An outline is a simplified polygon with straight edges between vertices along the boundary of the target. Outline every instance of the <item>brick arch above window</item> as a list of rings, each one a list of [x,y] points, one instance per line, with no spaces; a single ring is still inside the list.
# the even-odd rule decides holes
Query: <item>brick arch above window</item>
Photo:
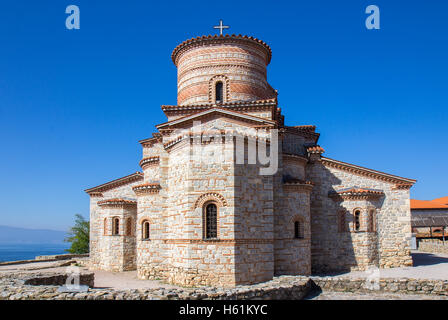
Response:
[[[227,206],[227,202],[225,198],[220,194],[219,193],[209,192],[211,193],[206,193],[199,196],[194,205],[194,209],[198,208],[202,208],[206,202],[214,202],[219,207],[225,207]]]
[[[229,78],[223,75],[216,75],[209,80],[209,93],[208,91],[209,99],[209,103],[215,103],[216,101],[216,85],[218,82],[222,82],[223,86],[223,90],[222,103],[228,102],[230,99],[230,83]]]
[[[152,224],[154,223],[152,219],[146,216],[142,216],[144,217],[140,217],[140,218],[137,222],[138,225],[143,225],[141,224],[145,221],[149,221],[151,225]]]

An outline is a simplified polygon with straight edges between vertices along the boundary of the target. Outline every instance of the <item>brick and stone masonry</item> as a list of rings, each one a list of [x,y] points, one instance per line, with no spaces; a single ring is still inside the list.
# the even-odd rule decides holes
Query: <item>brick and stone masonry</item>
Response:
[[[157,125],[152,137],[140,141],[142,148],[141,171],[86,190],[90,197],[90,268],[116,271],[137,270],[138,278],[157,279],[186,286],[212,285],[225,287],[263,282],[282,275],[303,275],[348,270],[363,270],[373,266],[385,268],[411,265],[410,248],[411,227],[410,223],[409,190],[416,181],[323,157],[324,149],[318,145],[319,134],[313,125],[286,126],[277,99],[277,92],[267,82],[267,66],[271,59],[271,49],[266,43],[253,37],[228,35],[199,37],[185,41],[174,49],[172,59],[178,69],[178,105],[161,106],[168,122]],[[278,168],[273,174],[263,175],[259,172],[268,165],[255,156],[252,146],[258,147],[267,145],[268,154],[277,159]],[[272,138],[275,131],[278,136],[278,143]]]

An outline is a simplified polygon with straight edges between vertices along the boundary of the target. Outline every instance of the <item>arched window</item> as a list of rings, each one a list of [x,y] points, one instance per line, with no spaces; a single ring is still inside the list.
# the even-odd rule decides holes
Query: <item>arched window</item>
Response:
[[[119,235],[119,225],[120,221],[118,217],[114,217],[116,218],[113,218],[113,225],[112,230],[113,228],[112,232],[113,230],[112,234],[115,235]]]
[[[212,203],[206,205],[205,210],[205,238],[208,239],[212,239],[217,238],[217,208],[216,204]]]
[[[354,220],[353,225],[354,231],[360,231],[360,218],[361,212],[358,210],[357,209],[354,213]]]
[[[150,225],[149,221],[144,221],[142,225],[142,239],[145,240],[149,240],[150,238]]]
[[[126,223],[126,234],[127,236],[131,236],[132,234],[132,218],[128,217],[130,218],[127,218]]]
[[[303,223],[300,221],[295,221],[294,224],[294,238],[296,239],[300,239],[304,238],[303,231]]]
[[[222,103],[223,101],[223,82],[219,81],[215,83],[215,97],[216,103]]]

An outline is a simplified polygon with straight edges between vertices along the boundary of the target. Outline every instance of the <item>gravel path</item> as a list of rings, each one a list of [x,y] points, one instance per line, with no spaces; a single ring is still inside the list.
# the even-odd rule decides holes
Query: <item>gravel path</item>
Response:
[[[112,288],[120,290],[125,289],[147,289],[160,288],[162,287],[167,289],[176,288],[180,288],[180,287],[164,283],[160,281],[152,280],[142,280],[137,278],[137,271],[118,272],[120,273],[101,271],[95,271],[95,288]]]

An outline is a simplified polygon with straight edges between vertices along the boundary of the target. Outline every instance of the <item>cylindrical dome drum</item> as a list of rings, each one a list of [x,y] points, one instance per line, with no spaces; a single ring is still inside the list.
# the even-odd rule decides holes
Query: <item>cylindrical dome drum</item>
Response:
[[[238,35],[227,36],[206,36],[190,39],[177,46],[172,53],[172,59],[178,69],[178,105],[216,104],[240,101],[250,101],[274,98],[276,93],[268,83],[266,68],[271,58],[271,49],[267,44],[260,40],[250,37]]]

